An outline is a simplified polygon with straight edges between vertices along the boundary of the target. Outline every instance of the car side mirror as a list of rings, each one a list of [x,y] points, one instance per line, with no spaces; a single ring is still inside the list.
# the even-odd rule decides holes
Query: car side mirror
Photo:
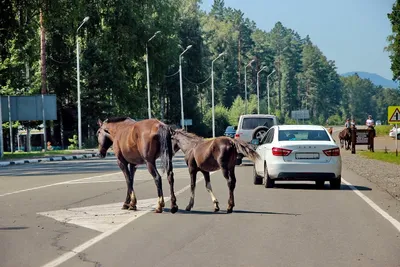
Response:
[[[260,140],[256,138],[251,140],[251,144],[255,145],[259,145],[260,144]]]

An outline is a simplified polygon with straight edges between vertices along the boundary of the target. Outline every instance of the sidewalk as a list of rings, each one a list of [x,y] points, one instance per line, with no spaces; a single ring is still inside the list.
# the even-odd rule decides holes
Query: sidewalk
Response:
[[[89,158],[98,157],[98,151],[95,149],[91,149],[93,150],[87,149],[89,150],[71,150],[72,154],[66,154],[64,155],[60,154],[52,156],[44,157],[26,158],[7,160],[0,160],[0,167],[4,167],[12,165],[18,165],[31,163],[35,163],[53,161],[74,160],[78,159]],[[113,156],[116,155],[112,152],[109,152],[108,151],[107,156]]]

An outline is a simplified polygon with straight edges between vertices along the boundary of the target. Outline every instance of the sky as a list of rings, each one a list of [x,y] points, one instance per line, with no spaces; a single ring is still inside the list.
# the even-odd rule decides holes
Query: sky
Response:
[[[225,6],[241,10],[247,18],[254,21],[259,29],[269,31],[273,28],[276,22],[280,21],[285,27],[290,28],[299,33],[303,38],[308,34],[314,44],[318,46],[327,58],[336,62],[338,74],[354,71],[363,71],[377,74],[391,80],[392,76],[391,65],[388,53],[383,50],[387,43],[387,36],[391,34],[391,25],[387,16],[396,0],[336,0],[332,1],[322,0],[225,0]],[[210,0],[203,0],[201,8],[209,12],[214,1]]]

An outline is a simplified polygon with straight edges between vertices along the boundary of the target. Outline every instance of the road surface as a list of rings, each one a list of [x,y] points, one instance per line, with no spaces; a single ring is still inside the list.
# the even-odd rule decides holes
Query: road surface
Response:
[[[236,167],[237,183],[235,194],[236,206],[232,214],[226,214],[228,191],[225,180],[219,171],[211,176],[213,190],[220,202],[221,212],[214,213],[210,197],[205,189],[202,175],[198,176],[195,204],[192,212],[184,212],[190,196],[188,172],[181,154],[174,158],[177,199],[180,210],[175,214],[169,213],[169,201],[163,214],[155,214],[153,210],[156,203],[156,188],[148,172],[143,167],[136,172],[135,189],[139,202],[137,212],[120,210],[126,193],[124,177],[116,165],[115,158],[52,162],[7,167],[0,170],[0,266],[207,266],[400,266],[400,224],[399,203],[363,178],[347,170],[343,170],[344,181],[341,190],[330,190],[327,182],[324,190],[317,190],[312,182],[277,182],[277,188],[269,189],[252,183],[252,165]],[[169,197],[169,186],[164,174],[163,179],[164,195]]]

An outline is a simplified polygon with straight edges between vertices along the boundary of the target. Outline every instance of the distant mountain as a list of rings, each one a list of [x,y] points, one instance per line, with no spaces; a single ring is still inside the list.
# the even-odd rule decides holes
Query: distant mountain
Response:
[[[385,78],[379,75],[374,73],[363,72],[348,72],[340,75],[345,77],[350,76],[351,76],[357,73],[360,78],[366,79],[370,79],[371,82],[377,86],[379,86],[379,85],[385,88],[398,88],[398,84],[395,82],[391,80]]]

